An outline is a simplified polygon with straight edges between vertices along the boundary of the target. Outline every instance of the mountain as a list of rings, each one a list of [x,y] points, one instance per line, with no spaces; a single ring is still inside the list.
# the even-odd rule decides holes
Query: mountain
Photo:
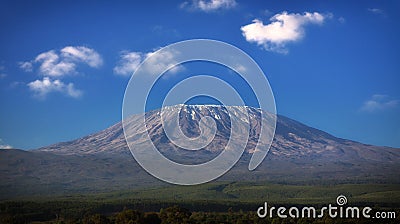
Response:
[[[341,139],[319,130],[305,125],[286,117],[278,115],[275,134],[271,149],[267,157],[273,157],[274,159],[295,161],[300,160],[308,160],[320,163],[331,162],[355,164],[368,162],[375,163],[400,164],[400,149],[368,145],[349,140]],[[201,117],[208,116],[215,118],[217,129],[216,138],[203,150],[207,153],[219,153],[224,147],[229,139],[230,127],[230,117],[224,106],[210,105],[177,105],[166,108],[166,121],[180,110],[179,121],[180,127],[185,135],[192,137],[200,135],[199,122]],[[92,154],[122,156],[131,155],[125,140],[121,122],[120,122],[102,131],[86,136],[79,139],[67,142],[59,143],[38,149],[38,151],[69,155],[79,155]],[[160,109],[146,113],[148,132],[153,142],[161,152],[172,154],[180,149],[171,143],[164,132],[160,117]],[[251,154],[257,142],[260,130],[260,109],[249,107],[233,106],[239,113],[235,115],[237,119],[243,119],[239,116],[244,116],[244,112],[239,112],[245,110],[249,113],[250,132],[249,142],[244,153]],[[140,144],[143,140],[144,130],[133,130],[134,136],[131,136],[134,145]],[[142,119],[142,115],[133,115],[130,122],[135,123],[137,119]],[[188,150],[182,150],[183,154]]]
[[[250,135],[244,154],[236,165],[218,180],[227,181],[263,181],[279,183],[387,183],[400,183],[398,172],[400,165],[400,149],[394,148],[368,145],[349,140],[341,139],[283,116],[277,116],[276,130],[270,151],[258,168],[252,172],[248,170],[249,162],[260,134],[260,125],[263,118],[260,114],[260,109],[249,107],[237,107],[233,107],[235,119],[243,120],[244,112],[249,113]],[[61,194],[77,192],[99,192],[118,189],[130,189],[165,184],[144,171],[133,158],[127,146],[121,122],[102,131],[71,141],[59,143],[31,151],[11,150],[0,150],[0,198],[37,194]],[[192,151],[182,149],[172,144],[164,132],[160,116],[161,110],[148,111],[145,115],[148,132],[140,128],[134,129],[136,124],[144,115],[134,115],[128,119],[133,128],[130,138],[134,145],[141,145],[145,135],[149,134],[153,142],[162,154],[175,161],[193,164],[205,162],[219,154],[226,145],[230,135],[231,121],[226,107],[213,105],[176,105],[165,108],[166,121],[175,114],[179,112],[179,123],[183,133],[189,137],[197,137],[200,133],[199,122],[202,117],[209,116],[214,118],[217,128],[215,138],[202,150]]]

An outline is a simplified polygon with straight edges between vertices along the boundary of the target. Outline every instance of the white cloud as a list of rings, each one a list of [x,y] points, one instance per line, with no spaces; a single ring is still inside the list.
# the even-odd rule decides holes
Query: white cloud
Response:
[[[324,20],[333,16],[332,14],[323,15],[317,12],[309,13],[311,12],[306,12],[302,14],[297,13],[293,13],[281,12],[283,13],[277,14],[270,18],[271,23],[266,25],[260,20],[254,19],[252,23],[241,27],[242,34],[248,42],[254,42],[263,47],[269,51],[274,51],[280,53],[289,53],[285,45],[290,42],[294,42],[302,39],[305,35],[304,26],[308,24],[323,24]]]
[[[345,24],[346,20],[344,17],[340,17],[339,16],[338,21],[343,24],[344,22]]]
[[[237,4],[235,0],[192,0],[192,2],[186,1],[181,4],[180,7],[195,10],[200,10],[206,12],[211,12],[216,11],[222,9],[227,9],[234,8]]]
[[[75,68],[76,68],[76,64],[74,62],[70,61],[62,60],[58,54],[56,54],[54,50],[52,50],[47,52],[39,54],[35,59],[34,62],[36,63],[40,63],[40,67],[39,69],[41,73],[42,74],[48,76],[54,76],[52,77],[62,76],[67,74],[71,74],[76,73]]]
[[[93,49],[83,46],[67,46],[59,50],[51,50],[37,55],[33,60],[24,62],[19,62],[19,67],[26,72],[30,72],[37,69],[39,75],[43,76],[42,80],[36,80],[28,83],[27,85],[37,98],[44,99],[50,93],[55,92],[59,92],[71,97],[76,98],[80,97],[82,95],[82,91],[75,88],[73,83],[69,83],[67,84],[61,81],[61,77],[78,73],[77,68],[81,63],[93,68],[98,68],[103,64],[103,60],[100,54]],[[17,83],[14,86],[21,84]]]
[[[73,61],[79,61],[83,62],[87,64],[91,67],[96,68],[100,67],[103,63],[103,61],[101,57],[95,50],[82,46],[75,46],[77,47],[71,46],[66,46],[68,47],[64,47],[61,51],[62,56],[67,59],[71,59]]]
[[[120,55],[120,59],[117,64],[114,68],[114,73],[120,75],[129,76],[133,74],[133,73],[139,66],[144,60],[148,58],[148,63],[143,69],[149,73],[154,74],[159,74],[164,72],[163,68],[170,68],[169,74],[175,74],[183,69],[182,65],[173,66],[177,63],[176,59],[176,55],[180,52],[172,51],[164,51],[155,53],[156,51],[147,53],[137,52],[122,51]]]
[[[182,71],[183,67],[182,65],[173,66],[177,63],[176,58],[176,57],[179,53],[180,52],[168,50],[170,51],[168,51],[156,52],[150,52],[146,54],[146,58],[148,58],[149,66],[143,68],[146,69],[149,73],[158,74],[164,72],[163,68],[170,68],[169,72],[171,73],[169,74],[174,74],[180,71]]]
[[[392,99],[389,98],[389,96],[380,94],[374,94],[369,100],[365,101],[361,108],[361,111],[370,112],[376,112],[385,110],[397,107],[400,103],[400,100]]]
[[[31,62],[19,62],[19,64],[18,62],[19,66],[23,71],[28,72],[32,72],[33,70],[33,66]]]
[[[31,91],[33,91],[36,97],[42,99],[46,98],[47,94],[51,93],[52,92],[59,92],[71,97],[76,98],[80,97],[82,95],[82,91],[80,90],[75,89],[74,85],[75,84],[71,83],[66,84],[61,81],[58,79],[54,80],[54,81],[49,78],[51,77],[45,77],[41,80],[36,80],[27,84]]]
[[[134,71],[138,68],[143,59],[143,54],[139,52],[134,52],[122,51],[120,54],[120,59],[117,63],[113,70],[115,74],[121,75],[128,76],[132,75]]]
[[[96,68],[100,67],[103,63],[102,57],[93,49],[82,46],[66,46],[59,51],[61,52],[56,52],[56,50],[52,50],[39,54],[34,60],[25,62],[20,62],[19,64],[21,69],[25,71],[32,71],[35,65],[39,65],[39,72],[44,76],[55,77],[59,77],[64,76],[69,74],[73,74],[77,73],[76,69],[79,63],[86,64],[91,67]]]
[[[5,144],[1,138],[0,139],[0,149],[12,149],[13,147],[11,145]]]

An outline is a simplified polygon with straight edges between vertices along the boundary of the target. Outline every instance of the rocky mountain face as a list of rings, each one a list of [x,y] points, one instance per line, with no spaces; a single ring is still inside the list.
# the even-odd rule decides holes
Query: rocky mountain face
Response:
[[[260,133],[260,124],[262,117],[259,109],[248,107],[233,107],[235,119],[242,119],[246,111],[249,115],[250,136],[244,153],[236,166],[217,180],[230,181],[262,181],[284,183],[360,183],[400,183],[398,172],[400,168],[400,149],[368,145],[336,137],[283,116],[277,116],[276,130],[270,151],[262,163],[253,172],[247,169]],[[31,151],[11,150],[0,150],[0,194],[0,198],[6,198],[10,195],[28,195],[34,192],[45,194],[52,192],[60,194],[68,192],[102,191],[106,190],[125,189],[164,184],[144,171],[136,162],[130,152],[125,139],[122,123],[118,123],[102,131],[72,141],[59,143]],[[186,163],[202,163],[216,156],[224,149],[230,136],[231,121],[225,107],[209,105],[176,105],[165,109],[166,117],[179,113],[179,124],[182,131],[187,137],[197,137],[200,133],[199,122],[206,115],[213,118],[217,127],[215,138],[201,150],[193,151],[182,149],[172,144],[164,132],[160,117],[160,109],[145,113],[147,130],[134,127],[144,115],[134,115],[128,120],[133,124],[130,137],[132,144],[141,145],[145,135],[149,134],[153,142],[162,154],[174,161]]]

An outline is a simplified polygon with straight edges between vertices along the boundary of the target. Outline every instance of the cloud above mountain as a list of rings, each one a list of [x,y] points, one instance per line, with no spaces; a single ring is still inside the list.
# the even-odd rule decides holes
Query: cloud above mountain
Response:
[[[305,35],[305,26],[311,24],[321,25],[328,18],[333,16],[330,14],[325,15],[318,12],[306,12],[302,14],[298,13],[289,13],[285,11],[284,12],[277,14],[270,18],[270,24],[264,24],[260,19],[255,19],[249,24],[241,27],[242,34],[248,42],[255,43],[260,46],[261,46],[266,50],[285,54],[288,53],[287,44],[301,40]]]
[[[131,51],[120,51],[120,58],[113,70],[115,74],[125,76],[131,76],[136,70],[143,61],[147,59],[149,63],[143,68],[146,72],[157,75],[163,72],[165,67],[170,67],[169,74],[174,74],[182,70],[184,66],[180,65],[174,66],[177,62],[176,59],[176,55],[180,52],[172,51],[173,50],[166,51],[162,51],[158,52],[157,50],[150,52],[146,53]]]
[[[191,1],[187,1],[183,2],[180,6],[180,8],[192,10],[196,10],[206,12],[214,12],[220,10],[224,10],[233,8],[237,6],[237,2],[234,0],[193,0]]]
[[[360,109],[361,111],[368,112],[376,112],[383,111],[389,109],[395,108],[396,107],[400,104],[400,100],[395,99],[391,99],[388,95],[376,94],[374,94],[369,100],[365,101]]]

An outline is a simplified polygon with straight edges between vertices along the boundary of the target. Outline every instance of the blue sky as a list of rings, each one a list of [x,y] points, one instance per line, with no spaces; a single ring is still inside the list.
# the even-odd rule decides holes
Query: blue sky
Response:
[[[399,1],[242,1],[238,0],[190,1],[146,1],[142,3],[135,2],[101,1],[1,1],[0,6],[0,101],[1,105],[0,126],[0,146],[30,149],[77,138],[103,129],[121,120],[121,111],[123,96],[129,77],[137,66],[149,53],[174,42],[196,38],[207,38],[227,42],[243,50],[257,62],[268,78],[275,96],[277,112],[337,136],[370,144],[400,147],[400,50]],[[163,80],[168,87],[178,80],[191,68],[187,66],[169,79]]]

